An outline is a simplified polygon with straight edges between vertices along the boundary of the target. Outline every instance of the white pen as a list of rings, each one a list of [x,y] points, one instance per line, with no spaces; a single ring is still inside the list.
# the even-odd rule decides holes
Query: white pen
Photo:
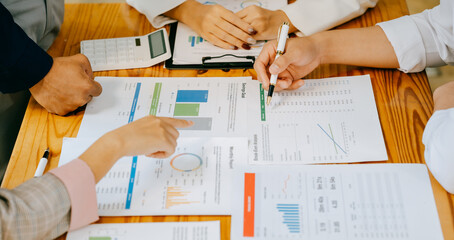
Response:
[[[288,36],[289,28],[289,24],[288,22],[284,22],[280,28],[278,36],[278,43],[276,53],[275,60],[280,56],[282,55],[285,49],[286,41]],[[267,105],[269,105],[271,101],[275,86],[277,82],[278,75],[271,75],[270,82],[269,91],[268,89]]]
[[[49,148],[47,148],[43,155],[43,157],[41,158],[37,168],[35,172],[35,173],[34,177],[38,177],[42,176],[47,165],[49,154]]]

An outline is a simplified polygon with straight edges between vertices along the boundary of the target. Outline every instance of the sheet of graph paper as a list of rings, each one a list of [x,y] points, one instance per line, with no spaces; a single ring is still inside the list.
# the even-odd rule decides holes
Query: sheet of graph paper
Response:
[[[369,75],[305,80],[305,85],[298,90],[290,91],[275,92],[270,105],[266,105],[267,92],[262,90],[259,84],[247,86],[257,90],[249,90],[248,123],[250,146],[249,162],[255,164],[289,164],[337,163],[387,160],[387,154]]]
[[[147,240],[151,239],[168,240],[220,240],[220,221],[208,221],[206,222],[164,222],[142,223],[130,223],[108,224],[93,224],[83,228],[68,233],[66,239],[69,240],[79,240],[83,239],[90,240]]]
[[[179,21],[175,40],[175,44],[173,54],[173,58],[174,64],[202,64],[202,58],[209,56],[221,56],[225,54],[232,54],[236,56],[258,56],[265,42],[260,40],[257,44],[251,45],[251,50],[246,50],[242,49],[234,50],[225,49],[215,46],[204,39],[189,27]],[[212,0],[210,1],[200,0],[198,1],[204,4],[211,5],[218,4],[233,12],[237,12],[249,6],[253,5],[272,10],[277,10],[287,5],[287,0]],[[244,59],[238,58],[222,58],[220,59],[216,59],[216,62],[233,62],[244,61]],[[278,29],[276,29],[276,36],[277,38]]]
[[[104,216],[160,215],[229,215],[231,211],[232,179],[233,169],[246,165],[247,159],[247,138],[180,138],[175,152],[171,157],[164,159],[154,159],[143,156],[125,157],[119,160],[96,186],[99,215]],[[93,139],[77,138],[65,138],[63,144],[59,165],[60,166],[80,156],[94,141]]]
[[[443,239],[440,223],[426,166],[421,164],[357,164],[353,165],[309,165],[285,166],[255,166],[235,175],[235,198],[233,205],[231,239],[265,239],[270,240],[293,239],[304,239],[319,240],[332,239],[341,240],[358,239],[393,240],[397,239],[426,240],[439,240]]]

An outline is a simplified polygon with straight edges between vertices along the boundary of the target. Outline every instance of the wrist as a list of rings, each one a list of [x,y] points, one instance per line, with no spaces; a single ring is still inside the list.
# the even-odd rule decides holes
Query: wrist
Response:
[[[107,133],[90,146],[79,158],[85,162],[89,166],[93,173],[95,178],[96,182],[100,181],[115,163],[118,159],[122,157],[124,153],[124,149],[120,140],[120,139],[110,133]]]
[[[322,33],[317,33],[308,37],[307,36],[308,41],[312,43],[312,45],[315,50],[316,55],[314,60],[319,62],[319,64],[327,64],[331,63],[331,61],[329,53],[329,38],[327,38],[323,31]]]
[[[297,31],[297,28],[293,25],[291,21],[287,15],[283,10],[276,10],[274,15],[273,13],[273,17],[274,19],[270,22],[278,22],[280,26],[283,22],[288,22],[289,24],[289,33],[293,33],[293,32]]]
[[[165,13],[164,14],[164,15],[184,23],[187,24],[194,18],[192,17],[193,13],[199,11],[196,9],[202,5],[202,4],[194,0],[186,0],[185,2],[174,8]]]

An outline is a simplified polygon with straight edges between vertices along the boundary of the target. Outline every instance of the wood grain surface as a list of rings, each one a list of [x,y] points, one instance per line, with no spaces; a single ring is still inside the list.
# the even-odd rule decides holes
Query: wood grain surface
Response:
[[[371,76],[374,93],[388,153],[389,163],[424,163],[424,146],[422,142],[423,130],[433,110],[432,94],[425,73],[405,74],[396,70],[366,68],[341,65],[322,65],[306,78],[318,78],[367,74]],[[2,186],[6,188],[13,188],[33,177],[34,172],[41,156],[48,146],[52,152],[47,170],[57,167],[60,154],[63,137],[76,137],[83,115],[82,111],[63,117],[47,113],[35,100],[31,99],[28,106],[11,158]],[[85,40],[143,35],[155,30],[144,16],[126,4],[66,4],[65,9],[65,19],[60,33],[48,53],[54,57],[74,55],[80,52],[80,41]],[[227,72],[220,70],[199,71],[195,70],[166,70],[161,64],[149,68],[100,72],[95,73],[95,76],[165,77],[251,76],[255,78],[255,70],[232,70]],[[352,28],[372,26],[379,22],[393,19],[409,13],[405,0],[380,0],[376,7],[367,11],[364,15],[341,26],[338,28]],[[219,220],[221,220],[221,236],[223,240],[230,239],[230,216],[161,216],[159,217],[101,217],[99,223],[146,222]],[[445,191],[431,175],[432,186],[445,239],[454,239],[454,197]]]

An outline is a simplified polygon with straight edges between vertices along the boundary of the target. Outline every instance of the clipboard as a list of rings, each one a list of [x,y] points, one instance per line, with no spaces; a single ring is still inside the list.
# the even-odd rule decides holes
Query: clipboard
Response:
[[[218,69],[252,69],[255,62],[255,56],[237,56],[233,54],[226,54],[218,56],[207,56],[202,58],[202,64],[175,64],[173,60],[174,53],[175,47],[175,42],[177,30],[178,22],[170,24],[169,42],[172,55],[172,57],[165,61],[165,68],[170,69],[193,69],[197,70]],[[226,62],[225,59],[227,58],[233,58],[238,59],[238,61]]]

